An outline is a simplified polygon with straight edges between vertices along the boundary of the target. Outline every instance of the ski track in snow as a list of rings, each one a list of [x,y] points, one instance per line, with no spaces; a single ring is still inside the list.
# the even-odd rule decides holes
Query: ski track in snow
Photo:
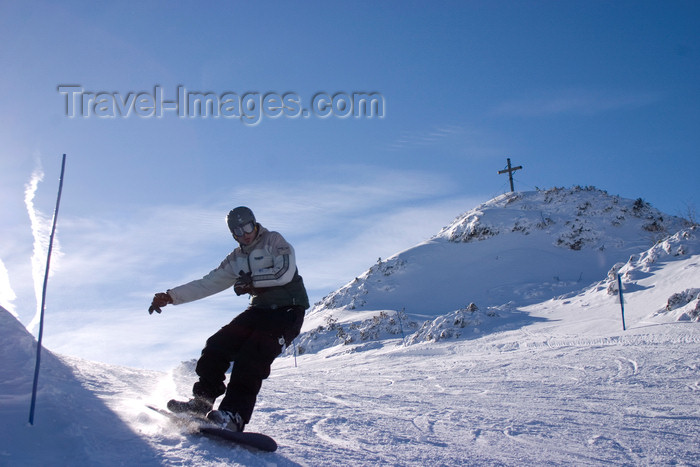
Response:
[[[400,340],[386,342],[383,348],[357,353],[346,347],[332,348],[318,354],[299,357],[296,369],[292,357],[279,358],[265,383],[249,430],[271,434],[281,445],[276,453],[259,453],[193,434],[144,407],[148,403],[163,406],[173,392],[185,390],[195,375],[134,370],[61,357],[75,372],[79,380],[122,418],[157,453],[152,465],[536,465],[647,465],[654,464],[699,465],[698,436],[700,432],[700,364],[691,356],[700,354],[700,335],[692,324],[672,325],[663,334],[581,339],[557,339],[555,344],[538,341],[539,332],[512,331],[477,341],[464,341],[403,347]]]
[[[341,376],[313,368],[281,371],[297,393],[297,398],[277,389],[275,399],[288,399],[293,410],[276,414],[277,419],[284,416],[285,425],[304,425],[303,438],[314,438],[301,458],[354,463],[463,465],[500,464],[596,465],[601,463],[638,464],[672,461],[696,463],[700,460],[697,444],[699,420],[697,391],[689,389],[697,383],[697,367],[688,366],[686,352],[697,353],[700,347],[697,342],[685,344],[619,346],[613,349],[598,346],[553,348],[499,352],[470,349],[469,342],[435,349],[440,354],[421,357],[419,349],[400,349],[385,355],[393,364],[372,365],[374,357],[356,357]],[[299,435],[292,429],[288,438],[293,439]],[[679,358],[668,357],[680,351]],[[669,377],[669,364],[674,371]]]

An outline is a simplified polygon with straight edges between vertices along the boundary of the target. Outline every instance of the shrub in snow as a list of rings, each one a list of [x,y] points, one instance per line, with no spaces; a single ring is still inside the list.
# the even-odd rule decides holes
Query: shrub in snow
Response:
[[[567,247],[578,252],[585,245],[593,243],[598,240],[598,236],[592,228],[590,227],[588,222],[577,218],[574,222],[569,221],[565,224],[570,228],[561,234],[555,243],[559,246]]]
[[[414,331],[419,326],[416,322],[409,320],[404,312],[392,312],[382,311],[372,317],[362,321],[340,323],[332,316],[327,316],[325,324],[301,335],[298,339],[297,349],[299,354],[313,353],[326,348],[338,345],[347,345],[370,341],[399,337],[404,333]],[[287,354],[292,350],[288,349]]]
[[[466,219],[464,223],[457,226],[450,235],[449,239],[450,241],[467,243],[476,240],[483,240],[498,235],[499,231],[497,227],[488,225],[482,222],[478,216],[471,219]]]
[[[666,310],[671,311],[681,308],[686,307],[683,313],[678,318],[678,320],[685,320],[700,321],[700,288],[693,288],[691,289],[686,289],[685,291],[671,295],[667,301]]]
[[[627,263],[617,263],[610,270],[606,281],[608,294],[613,295],[618,295],[617,273],[622,273],[624,282],[633,282],[635,277],[639,272],[648,273],[658,262],[667,261],[673,257],[697,254],[698,250],[698,244],[696,236],[697,226],[692,227],[682,230],[671,236],[667,237],[639,255],[632,255]],[[673,306],[672,301],[680,300],[684,293],[676,294],[669,299],[669,306]],[[674,309],[666,307],[668,312]],[[682,305],[687,304],[692,298]]]
[[[700,289],[696,288],[688,289],[682,292],[673,294],[667,301],[666,310],[669,311],[682,307],[686,305],[697,298],[700,293]]]
[[[499,316],[493,309],[489,309],[486,313],[480,311],[474,303],[470,303],[468,306],[450,313],[438,317],[431,321],[426,321],[419,330],[407,338],[407,344],[414,344],[427,341],[432,342],[448,339],[456,339],[464,336],[467,332],[473,335],[479,332],[478,326],[482,324],[485,319]]]
[[[625,265],[629,263],[618,262],[610,270],[607,275],[607,280],[608,284],[607,289],[607,295],[618,295],[618,281],[617,276]],[[630,258],[630,262],[634,260],[634,256]]]
[[[693,321],[700,321],[700,297],[696,300],[695,305],[688,313],[690,317]]]
[[[693,321],[700,322],[700,288],[690,288],[692,289],[687,289],[682,292],[672,294],[668,299],[664,310],[657,312],[656,315],[665,314],[673,312],[678,321]]]
[[[697,227],[694,226],[687,229],[682,230],[662,241],[657,242],[653,247],[641,254],[636,266],[641,266],[643,271],[648,271],[651,266],[658,261],[663,260],[669,256],[681,256],[689,254],[695,254],[694,242],[696,235]]]

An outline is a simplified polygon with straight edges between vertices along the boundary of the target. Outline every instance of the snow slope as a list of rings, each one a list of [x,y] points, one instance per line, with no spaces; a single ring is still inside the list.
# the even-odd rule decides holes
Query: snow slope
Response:
[[[263,387],[250,429],[271,434],[281,446],[275,454],[254,452],[184,432],[144,405],[162,405],[173,395],[187,395],[194,378],[192,361],[165,373],[117,367],[44,352],[35,426],[27,426],[35,341],[7,311],[0,311],[0,465],[204,465],[311,465],[700,465],[700,325],[698,321],[700,278],[700,231],[691,227],[604,267],[601,276],[562,287],[534,283],[527,294],[530,278],[522,279],[523,293],[505,297],[523,300],[436,311],[411,330],[392,307],[384,309],[384,317],[374,319],[377,309],[326,309],[337,316],[332,340],[316,333],[323,345],[302,355],[279,357]],[[623,277],[627,331],[622,330],[620,306],[616,298],[616,273]],[[348,341],[347,336],[362,331],[373,339]],[[344,327],[340,318],[356,314],[350,321],[367,326]],[[632,244],[638,231],[629,227],[634,234],[622,239]],[[475,240],[458,246],[489,245]],[[539,299],[543,290],[559,294]],[[401,326],[405,335],[388,331]],[[529,237],[509,232],[516,239]]]

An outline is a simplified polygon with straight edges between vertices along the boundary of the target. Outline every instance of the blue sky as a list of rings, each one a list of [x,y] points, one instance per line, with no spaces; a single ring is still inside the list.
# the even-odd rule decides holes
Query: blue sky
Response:
[[[293,244],[313,302],[355,277],[376,261],[425,240],[464,211],[508,190],[507,176],[497,174],[509,157],[524,169],[516,173],[516,189],[527,190],[557,186],[591,185],[628,198],[642,198],[668,214],[683,215],[698,205],[697,165],[700,148],[700,4],[692,1],[648,2],[644,1],[278,2],[3,2],[0,6],[0,85],[0,226],[0,301],[29,325],[36,313],[35,278],[40,275],[43,239],[54,207],[61,155],[67,153],[67,169],[47,311],[46,345],[57,350],[97,359],[149,366],[144,349],[163,365],[186,358],[246,303],[228,293],[149,317],[145,311],[153,293],[198,277],[215,267],[234,245],[222,218],[238,204],[251,206],[264,226],[281,231]],[[377,93],[382,99],[383,116],[264,116],[253,126],[233,117],[180,117],[174,112],[142,117],[133,111],[125,117],[66,116],[66,96],[57,88],[68,84],[92,94],[153,95],[157,85],[167,100],[174,99],[180,85],[190,92],[260,96],[293,94],[307,110],[316,94]],[[182,342],[180,353],[151,348],[166,341]],[[44,172],[34,191],[26,188]]]

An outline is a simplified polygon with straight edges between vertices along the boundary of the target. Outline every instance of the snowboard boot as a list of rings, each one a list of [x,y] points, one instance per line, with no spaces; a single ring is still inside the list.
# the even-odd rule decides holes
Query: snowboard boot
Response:
[[[213,410],[205,416],[208,420],[222,428],[225,429],[236,432],[244,432],[245,423],[239,413],[234,414],[231,412],[223,410]]]
[[[189,413],[203,417],[213,408],[213,401],[204,398],[196,397],[187,401],[170,400],[167,404],[167,408],[172,412],[177,413]]]

